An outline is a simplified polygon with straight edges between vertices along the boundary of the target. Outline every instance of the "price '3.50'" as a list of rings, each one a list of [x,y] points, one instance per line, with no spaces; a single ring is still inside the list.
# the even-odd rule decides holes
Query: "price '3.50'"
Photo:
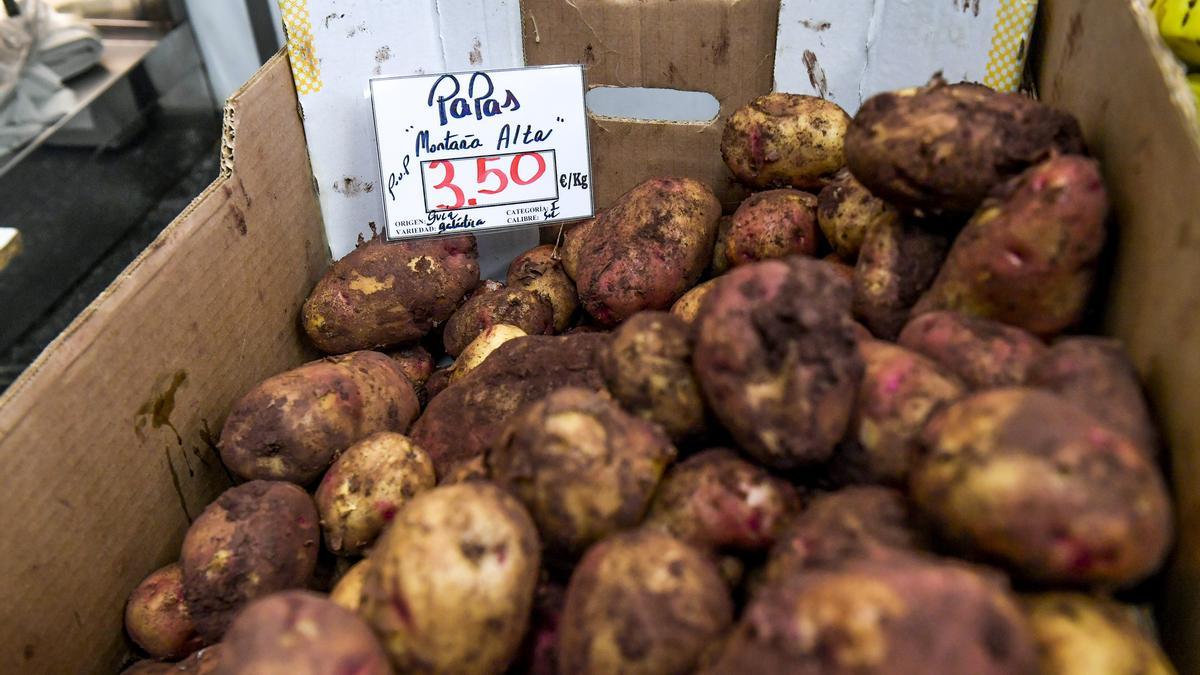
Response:
[[[489,166],[489,163],[501,161],[507,157],[481,157],[475,158],[476,171],[474,191],[481,195],[496,195],[502,193],[513,184],[523,186],[534,183],[543,177],[547,170],[547,162],[540,153],[522,153],[513,156],[505,172],[502,167]],[[427,165],[430,170],[441,168],[443,172],[441,181],[433,185],[434,189],[447,190],[452,194],[454,199],[452,203],[437,204],[435,208],[439,210],[453,210],[477,205],[478,199],[468,198],[463,188],[456,184],[456,173],[454,165],[451,160],[435,160]],[[527,159],[533,162],[532,171],[529,161],[522,162]],[[523,170],[529,175],[522,175]]]

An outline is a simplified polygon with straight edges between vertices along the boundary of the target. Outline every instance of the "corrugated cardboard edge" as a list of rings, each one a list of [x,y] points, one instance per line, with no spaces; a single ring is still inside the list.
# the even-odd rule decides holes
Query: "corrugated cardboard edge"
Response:
[[[229,483],[211,444],[231,403],[255,382],[311,358],[296,322],[302,301],[329,261],[287,59],[277,55],[228,102],[222,174],[58,337],[0,400],[0,516],[6,523],[0,567],[0,672],[113,673],[129,650],[122,634],[122,608],[128,593],[151,570],[174,559],[187,524]]]
[[[1114,273],[1109,282],[1106,329],[1124,342],[1142,374],[1171,451],[1171,474],[1177,505],[1178,543],[1158,608],[1164,641],[1181,672],[1200,672],[1200,422],[1196,413],[1200,408],[1200,141],[1194,104],[1187,90],[1181,67],[1158,38],[1154,24],[1142,1],[1057,0],[1042,2],[1039,90],[1043,100],[1074,112],[1081,120],[1092,151],[1103,160],[1118,227]]]

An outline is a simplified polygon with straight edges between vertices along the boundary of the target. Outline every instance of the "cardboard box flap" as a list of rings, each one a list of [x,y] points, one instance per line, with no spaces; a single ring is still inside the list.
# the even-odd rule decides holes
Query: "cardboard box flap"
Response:
[[[0,673],[114,673],[129,650],[122,637],[124,599],[146,573],[177,558],[186,525],[229,483],[213,445],[230,404],[257,381],[311,357],[297,329],[298,308],[329,261],[287,61],[277,56],[229,102],[228,173],[213,184],[120,275],[0,398],[0,517],[5,518],[0,597]]]

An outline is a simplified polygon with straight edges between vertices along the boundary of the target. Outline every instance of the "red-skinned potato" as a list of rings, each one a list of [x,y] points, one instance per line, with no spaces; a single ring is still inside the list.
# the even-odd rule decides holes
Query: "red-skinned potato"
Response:
[[[706,555],[662,532],[642,530],[612,536],[591,547],[570,578],[559,631],[558,650],[559,673],[660,673],[668,675],[691,673],[705,647],[722,635],[732,620],[733,608],[729,593],[713,561]]]
[[[664,312],[640,312],[629,319],[614,331],[608,350],[602,357],[601,366],[610,392],[624,408],[644,420],[657,424],[675,441],[695,436],[703,432],[706,426],[705,404],[691,367],[692,341],[688,325],[675,315]]]
[[[562,261],[556,254],[554,245],[543,245],[530,250],[520,255],[511,262],[507,274],[507,282],[509,286],[529,289],[539,294],[551,304],[553,311],[554,332],[561,332],[569,328],[578,304],[578,296],[574,283],[564,268]]]
[[[457,237],[386,243],[376,237],[335,263],[318,283],[303,307],[302,318],[304,329],[317,347],[326,353],[343,353],[410,342],[421,338],[449,318],[464,295],[476,285],[480,273],[474,236]]]
[[[799,510],[799,498],[794,488],[785,481],[773,477],[762,468],[740,459],[730,450],[714,449],[699,453],[671,468],[660,485],[646,517],[646,527],[661,529],[681,540],[704,550],[732,549],[743,550],[760,550],[771,546],[788,520]]]
[[[993,187],[1056,153],[1081,153],[1084,149],[1080,127],[1073,117],[1018,94],[1000,94],[978,84],[949,84],[938,78],[927,87],[879,94],[865,101],[850,125],[845,141],[846,161],[851,172],[871,193],[904,210],[921,211],[931,215],[942,212],[970,213],[976,209]]]
[[[327,469],[338,453],[362,438],[378,431],[404,432],[420,409],[411,383],[394,361],[381,353],[364,351],[322,359],[272,377],[253,388],[235,404],[223,427],[219,444],[221,459],[232,472],[245,479],[286,480],[303,485],[313,482]]]
[[[436,369],[429,377],[424,386],[425,395],[427,399],[426,405],[449,386],[454,370],[452,366]]]
[[[450,318],[444,327],[443,336],[445,349],[448,354],[456,357],[480,334],[489,327],[500,324],[516,326],[530,336],[554,333],[554,311],[550,301],[540,294],[530,289],[506,287],[498,282],[490,281],[482,285]]]
[[[996,189],[957,237],[936,279],[913,309],[913,316],[935,310],[954,310],[1011,324],[1043,337],[1053,336],[1079,321],[1091,290],[1096,265],[1106,238],[1107,195],[1097,161],[1078,156],[1058,156],[1037,165]]]
[[[930,312],[913,318],[902,330],[897,340],[899,345],[927,357],[975,389],[1023,384],[1033,363],[1046,352],[1046,346],[1039,338],[1024,330],[988,319],[969,316],[955,312]]]
[[[854,269],[852,310],[854,314],[876,337],[894,341],[907,321],[910,311],[933,281],[946,257],[950,242],[945,236],[927,231],[918,225],[896,219],[889,222],[878,223],[866,234]]]
[[[530,511],[549,553],[558,558],[573,559],[588,546],[613,532],[634,527],[642,520],[665,468],[675,458],[675,449],[659,428],[624,412],[613,401],[590,390],[563,388],[528,406],[510,420],[488,454],[486,463],[495,482],[516,496]]]
[[[515,656],[528,625],[540,561],[538,535],[531,518],[518,501],[488,482],[438,487],[417,497],[400,513],[374,549],[363,590],[363,603],[360,611],[380,637],[397,672],[454,673],[464,675],[502,673]]]
[[[232,623],[223,642],[228,654],[217,671],[217,675],[326,675],[334,673],[353,673],[357,675],[391,675],[392,671],[385,653],[368,625],[354,613],[315,593],[294,589],[260,599],[247,606]]]
[[[409,379],[414,388],[422,387],[435,369],[435,361],[431,353],[421,345],[412,345],[401,349],[392,350],[386,353],[397,363],[402,373]]]
[[[656,178],[645,181],[622,196],[590,226],[584,229],[578,246],[574,277],[582,306],[600,324],[612,327],[641,310],[667,309],[698,281],[708,264],[713,248],[721,205],[710,189],[698,181],[687,178]]]
[[[759,189],[778,187],[791,187],[808,190],[819,190],[845,163],[843,146],[850,118],[839,106],[822,98],[784,93],[772,93],[758,98],[733,112],[725,124],[721,144],[722,157],[735,178],[748,187]]]
[[[352,445],[333,463],[316,490],[315,497],[326,547],[335,555],[354,556],[363,554],[393,518],[396,512],[415,496],[434,487],[436,480],[432,462],[427,454],[404,435],[392,432],[378,432]]]
[[[1172,513],[1160,471],[1137,445],[1065,400],[1041,390],[1013,387],[981,391],[943,408],[930,419],[923,433],[924,456],[913,470],[910,482],[911,497],[944,540],[961,551],[1001,564],[1016,575],[1032,582],[1107,588],[1125,587],[1140,581],[1158,568],[1172,540]]]
[[[826,461],[847,429],[863,367],[849,310],[851,294],[849,285],[821,261],[796,256],[780,261],[767,261],[737,268],[725,275],[704,300],[695,327],[694,369],[711,409],[747,453],[771,468],[787,469]]]
[[[792,189],[778,189],[753,194],[741,204],[733,215],[727,232],[722,239],[726,264],[734,267],[762,260],[783,258],[789,255],[816,255],[819,243],[816,220],[817,198],[808,193]]]
[[[900,218],[899,213],[887,203],[871,194],[848,170],[842,170],[818,195],[817,217],[821,230],[837,255],[843,260],[849,262],[856,261],[866,235],[873,227],[894,223]]]
[[[835,253],[832,253],[820,259],[829,266],[849,283],[854,284],[855,268]]]
[[[178,563],[172,563],[153,572],[136,587],[127,602],[124,617],[126,630],[133,641],[155,659],[179,659],[204,646],[189,615],[183,591],[183,571]]]
[[[573,281],[577,278],[579,259],[584,243],[591,235],[591,229],[599,216],[601,212],[597,212],[596,217],[567,226],[561,241],[559,253],[564,270]]]
[[[185,536],[181,552],[184,594],[190,615],[200,635],[209,642],[219,640],[234,617],[248,602],[278,591],[306,586],[314,573],[319,546],[318,514],[311,497],[299,487],[289,483],[274,481],[252,481],[226,490],[194,521]]]

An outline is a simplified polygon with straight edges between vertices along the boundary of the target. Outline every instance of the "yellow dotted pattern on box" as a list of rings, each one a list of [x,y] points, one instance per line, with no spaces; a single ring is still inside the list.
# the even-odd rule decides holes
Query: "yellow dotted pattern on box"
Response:
[[[1028,51],[1028,39],[1036,14],[1037,0],[1001,0],[994,28],[984,84],[998,91],[1012,92],[1018,89],[1020,85],[1026,56]]]
[[[322,87],[322,83],[319,64],[316,54],[311,20],[306,0],[278,0],[287,39],[288,49],[296,90],[301,96],[319,91]]]

